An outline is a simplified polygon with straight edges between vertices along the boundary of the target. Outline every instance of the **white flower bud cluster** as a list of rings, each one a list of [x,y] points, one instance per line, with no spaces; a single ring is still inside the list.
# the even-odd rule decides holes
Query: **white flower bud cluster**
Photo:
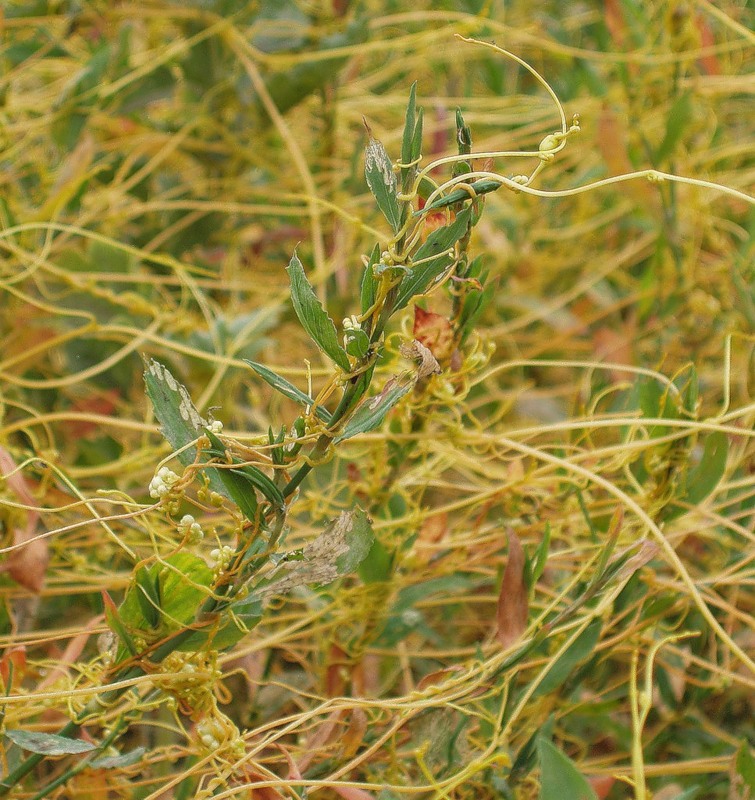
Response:
[[[183,516],[178,524],[178,532],[183,536],[187,537],[190,543],[195,544],[203,539],[204,533],[201,526],[192,515],[187,514]]]
[[[358,319],[356,315],[351,315],[351,316],[342,320],[342,324],[344,331],[348,331],[360,329],[360,324]]]
[[[207,429],[212,433],[217,435],[222,432],[224,427],[222,422],[218,420],[213,420],[207,425]]]
[[[206,718],[198,723],[196,730],[198,736],[203,745],[209,750],[218,750],[225,736],[225,732],[222,726],[214,718]]]
[[[151,480],[148,488],[150,497],[154,499],[158,500],[166,496],[170,491],[173,485],[179,481],[179,476],[167,467],[164,466],[159,469],[157,473]]]
[[[210,554],[211,561],[209,566],[216,572],[222,572],[230,565],[235,549],[227,545],[225,545],[220,548],[213,549]]]
[[[199,722],[196,727],[197,736],[206,749],[218,755],[218,750],[222,749],[228,751],[228,755],[238,758],[244,754],[245,750],[244,740],[235,724],[223,714],[219,713],[215,716],[209,716]]]

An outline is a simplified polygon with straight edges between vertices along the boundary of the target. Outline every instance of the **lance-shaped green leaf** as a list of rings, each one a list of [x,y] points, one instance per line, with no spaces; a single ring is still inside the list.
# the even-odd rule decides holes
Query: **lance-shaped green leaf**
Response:
[[[715,490],[725,473],[728,453],[728,440],[726,434],[720,431],[715,431],[706,438],[703,454],[699,464],[689,472],[684,500],[691,505],[696,505],[702,502]]]
[[[447,207],[472,198],[470,192],[464,189],[457,188],[452,190],[449,194],[432,202],[431,204],[414,213],[414,216],[421,216],[435,210]],[[497,190],[504,184],[500,180],[486,178],[475,181],[470,184],[474,191],[474,196],[479,196],[487,194]]]
[[[427,292],[436,280],[452,266],[455,257],[451,250],[458,240],[467,233],[470,217],[470,209],[465,209],[457,215],[454,222],[433,232],[419,249],[413,258],[414,264],[410,272],[399,285],[394,310],[399,310],[407,305],[412,297]]]
[[[372,546],[374,538],[370,519],[361,508],[356,507],[351,511],[343,512],[329,524],[325,531],[300,551],[290,554],[290,558],[282,561],[274,574],[256,594],[264,599],[272,595],[283,594],[298,586],[327,584],[340,577],[353,572],[367,556]]]
[[[656,153],[656,163],[660,164],[671,156],[682,136],[689,128],[689,124],[694,112],[692,96],[691,92],[685,92],[676,99],[669,112],[665,135]]]
[[[597,800],[597,796],[585,777],[580,773],[573,761],[543,737],[539,737],[537,744],[541,784],[539,800],[563,800],[567,798],[571,800]]]
[[[253,504],[249,503],[249,489],[250,485],[261,492],[274,506],[279,508],[284,505],[284,500],[280,490],[261,470],[251,464],[245,464],[228,453],[222,441],[210,431],[205,431],[211,443],[211,447],[208,452],[214,457],[218,457],[230,463],[239,464],[237,468],[217,470],[226,487],[233,498],[244,511],[242,503],[249,504],[250,509],[254,505],[256,511],[256,499]],[[254,513],[250,519],[254,520]]]
[[[84,753],[96,749],[96,745],[79,739],[72,739],[59,735],[40,732],[20,730],[6,730],[5,734],[10,740],[23,749],[39,754],[49,756],[67,755]]]
[[[374,266],[380,262],[380,246],[376,244],[371,252],[368,263],[365,267],[362,277],[360,293],[361,305],[361,311],[363,314],[369,310],[375,302],[378,282],[374,272]]]
[[[343,441],[359,434],[371,431],[380,425],[388,412],[413,388],[414,381],[400,382],[392,379],[386,385],[380,394],[362,401],[333,442],[337,443]]]
[[[151,359],[146,362],[144,377],[147,395],[151,401],[163,435],[173,448],[179,452],[178,461],[185,466],[195,463],[197,455],[197,447],[188,445],[202,435],[207,423],[197,411],[186,388],[176,380],[167,368],[155,360]],[[229,495],[218,475],[216,470],[206,470],[211,489],[228,497]]]
[[[348,372],[350,368],[348,356],[339,343],[335,325],[321,305],[314,291],[305,274],[302,263],[294,252],[287,269],[290,280],[292,302],[297,316],[314,343],[342,369]]]
[[[397,195],[397,181],[390,158],[382,144],[372,136],[368,128],[370,137],[365,153],[365,176],[369,187],[377,203],[378,207],[389,223],[394,233],[398,232],[402,226],[401,215],[401,207]]]
[[[405,118],[405,124],[402,141],[401,161],[403,165],[413,164],[413,166],[401,166],[402,191],[406,192],[410,190],[412,182],[417,172],[417,167],[415,163],[421,153],[421,145],[423,122],[423,113],[421,107],[417,112],[416,105],[416,80],[411,87]]]
[[[596,619],[589,624],[577,637],[562,655],[549,666],[544,677],[535,690],[534,696],[541,696],[557,690],[564,683],[576,666],[586,660],[593,652],[598,642],[602,628],[602,623],[600,619]]]
[[[270,369],[261,364],[250,360],[244,359],[247,364],[267,383],[272,387],[288,398],[305,406],[314,406],[314,400],[307,394],[299,389],[287,380]],[[318,406],[314,408],[314,413],[326,424],[330,422],[331,415],[323,406]]]
[[[403,164],[408,164],[413,160],[412,145],[416,120],[416,93],[417,83],[416,81],[411,84],[405,119],[405,125],[403,133],[401,157]]]

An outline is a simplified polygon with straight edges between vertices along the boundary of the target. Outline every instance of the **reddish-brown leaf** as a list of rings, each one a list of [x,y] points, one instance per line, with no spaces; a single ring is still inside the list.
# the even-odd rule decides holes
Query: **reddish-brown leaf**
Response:
[[[517,642],[527,627],[528,609],[528,594],[524,576],[525,562],[525,554],[517,536],[512,532],[507,532],[508,542],[508,558],[502,581],[497,610],[497,629],[496,636],[499,642],[506,648]]]
[[[0,571],[7,571],[16,582],[32,592],[38,593],[43,589],[46,568],[49,560],[49,553],[46,539],[36,537],[35,533],[39,515],[37,511],[31,509],[26,511],[26,525],[14,529],[14,549],[4,564],[0,565]],[[8,487],[12,489],[19,501],[29,506],[36,506],[36,501],[28,488],[25,480],[8,451],[0,446],[0,476],[6,480]]]
[[[413,331],[415,339],[427,348],[439,363],[447,362],[450,357],[454,347],[452,330],[450,321],[442,315],[426,311],[415,305],[414,327]]]
[[[26,649],[25,645],[20,645],[7,650],[0,659],[0,677],[2,680],[3,689],[9,691],[14,687],[10,684],[16,685],[23,677],[26,671]]]

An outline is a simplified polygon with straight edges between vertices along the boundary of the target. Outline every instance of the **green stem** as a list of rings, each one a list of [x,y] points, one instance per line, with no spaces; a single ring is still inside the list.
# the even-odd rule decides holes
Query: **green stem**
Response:
[[[293,493],[312,470],[315,462],[326,454],[331,443],[336,429],[347,415],[364,395],[370,385],[372,374],[372,366],[368,366],[365,371],[352,378],[331,418],[327,431],[320,436],[309,455],[310,461],[300,467],[282,491],[284,498],[288,497]]]

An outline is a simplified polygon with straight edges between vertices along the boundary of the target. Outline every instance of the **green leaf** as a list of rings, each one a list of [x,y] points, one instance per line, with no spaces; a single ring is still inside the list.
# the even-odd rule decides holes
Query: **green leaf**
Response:
[[[421,154],[424,114],[423,109],[419,108],[417,115],[417,120],[414,131],[411,147],[412,161],[417,160]],[[416,172],[418,168],[415,166],[414,171]]]
[[[296,315],[314,343],[342,369],[348,373],[350,366],[348,357],[344,349],[339,344],[335,325],[321,305],[314,291],[305,274],[302,263],[294,252],[287,269],[290,280],[292,301]]]
[[[532,696],[541,696],[557,690],[564,683],[576,666],[585,660],[592,654],[599,639],[603,623],[599,619],[591,622],[572,644],[548,669],[544,677],[534,692]]]
[[[128,753],[98,757],[90,762],[89,766],[94,769],[113,769],[133,765],[141,760],[146,751],[145,747],[138,747]]]
[[[227,489],[246,516],[245,506],[251,511],[252,515],[249,519],[253,522],[256,509],[256,499],[250,499],[248,488],[249,483],[262,493],[275,507],[279,508],[284,505],[284,500],[280,490],[262,471],[253,465],[245,464],[239,460],[229,455],[222,441],[212,431],[204,430],[212,445],[208,452],[214,457],[218,457],[229,463],[239,463],[239,468],[217,470]]]
[[[390,577],[393,563],[393,556],[380,541],[376,537],[367,556],[362,562],[359,568],[359,575],[363,582],[368,583],[379,583],[387,581]]]
[[[194,405],[186,388],[176,380],[165,366],[155,360],[148,360],[144,375],[147,393],[151,401],[164,436],[174,449],[179,450],[199,437],[207,423],[199,414]],[[196,448],[191,447],[183,451],[178,457],[182,464],[187,465],[194,462],[196,455]]]
[[[463,189],[453,189],[449,194],[436,200],[431,204],[416,212],[414,212],[414,216],[421,216],[435,210],[447,207],[471,198],[470,193]],[[499,180],[485,178],[475,181],[470,184],[473,188],[476,196],[484,195],[497,190],[503,185]]]
[[[179,452],[177,458],[184,467],[193,464],[197,457],[197,447],[188,445],[202,435],[207,423],[199,414],[192,401],[186,388],[176,380],[165,366],[155,360],[151,359],[146,362],[144,377],[147,394],[152,404],[163,435],[173,448]],[[227,497],[229,496],[216,470],[207,470],[207,475],[211,488]]]
[[[533,588],[542,575],[546,566],[551,537],[551,532],[550,523],[546,522],[543,534],[543,537],[534,554],[531,576],[531,584],[530,588]]]
[[[160,588],[159,581],[153,579],[153,576],[146,567],[141,567],[136,573],[135,577],[136,585],[136,597],[144,617],[152,628],[157,628],[159,624],[161,611]]]
[[[380,248],[377,243],[373,249],[362,276],[360,296],[361,302],[361,311],[364,315],[374,304],[376,297],[377,282],[373,268],[380,260]]]
[[[416,93],[417,83],[415,80],[411,85],[405,118],[405,124],[402,141],[401,159],[403,164],[409,164],[413,159],[413,150],[412,146],[415,129],[416,119]]]
[[[687,481],[686,492],[682,499],[690,505],[697,505],[706,499],[717,487],[725,472],[728,454],[728,439],[725,433],[719,431],[715,431],[706,438],[703,454],[699,464],[689,472]]]
[[[108,624],[111,629],[118,637],[125,650],[129,655],[134,656],[138,654],[138,650],[119,613],[118,609],[107,591],[102,590],[102,594],[105,617]]]
[[[214,650],[225,650],[233,646],[244,638],[262,618],[263,606],[260,598],[255,595],[250,595],[245,598],[232,603],[216,616],[215,620],[206,626],[197,630],[184,639],[176,649],[185,652],[191,652],[200,648],[207,644]]]
[[[190,553],[180,552],[145,568],[152,582],[159,587],[162,613],[160,617],[159,626],[160,633],[170,633],[181,629],[193,621],[197,611],[207,597],[213,577],[212,572],[202,559]],[[127,590],[119,611],[122,622],[131,632],[142,632],[152,635],[152,626],[144,611],[139,599],[141,591],[139,584],[136,580]]]
[[[79,739],[72,739],[55,734],[17,730],[6,730],[5,735],[17,745],[23,749],[42,755],[51,756],[77,754],[84,753],[96,749],[96,745]]]
[[[692,96],[690,92],[685,92],[676,99],[669,112],[665,136],[656,153],[656,161],[661,164],[671,155],[679,142],[692,117],[693,110],[692,105]]]
[[[735,766],[738,773],[751,792],[755,794],[755,757],[753,757],[748,741],[744,739],[737,753]]]
[[[245,359],[245,362],[267,383],[272,387],[288,398],[305,406],[314,406],[314,400],[308,395],[284,378],[265,366],[253,361]],[[318,406],[314,408],[314,413],[326,424],[330,422],[331,415],[323,406]]]
[[[383,145],[370,134],[369,142],[365,152],[365,174],[368,185],[377,203],[378,207],[389,223],[395,234],[401,229],[401,209],[397,195],[397,179],[392,167],[392,163]]]
[[[386,385],[380,394],[362,401],[334,441],[336,444],[359,434],[373,430],[381,424],[386,415],[413,387],[413,382],[400,383],[393,378]]]
[[[597,800],[597,796],[585,777],[579,772],[573,761],[546,739],[540,736],[537,743],[541,785],[540,789],[539,800],[591,800]]]
[[[396,311],[406,306],[410,299],[417,295],[426,293],[435,281],[453,265],[455,258],[453,253],[449,255],[449,251],[467,232],[470,219],[470,209],[465,209],[457,215],[453,223],[438,229],[431,234],[413,257],[414,264],[410,272],[403,280],[399,286],[394,308]]]

